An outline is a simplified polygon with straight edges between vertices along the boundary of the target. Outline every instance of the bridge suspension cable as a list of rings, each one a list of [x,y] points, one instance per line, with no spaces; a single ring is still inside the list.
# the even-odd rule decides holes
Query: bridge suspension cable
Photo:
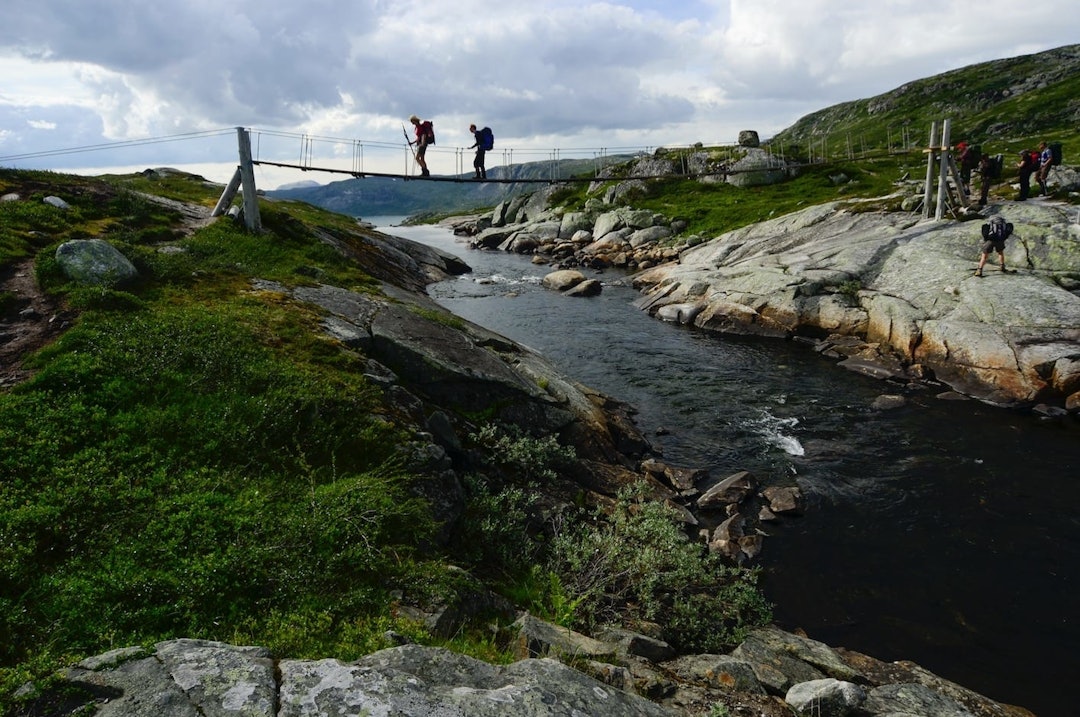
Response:
[[[38,151],[12,155],[0,156],[0,161],[19,161],[38,158],[69,155],[89,152],[111,150],[132,147],[213,137],[231,134],[235,133],[235,128],[219,129],[185,133],[173,135],[138,139]]]

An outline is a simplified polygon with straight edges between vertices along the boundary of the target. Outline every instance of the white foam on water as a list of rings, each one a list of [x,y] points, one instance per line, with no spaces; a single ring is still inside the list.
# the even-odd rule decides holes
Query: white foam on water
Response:
[[[539,284],[543,277],[535,276],[507,277],[500,274],[492,274],[487,276],[467,277],[463,277],[478,284],[501,285]]]
[[[789,455],[796,456],[805,456],[805,449],[798,439],[786,432],[800,423],[798,417],[778,418],[767,411],[763,410],[759,419],[754,422],[754,428],[764,439],[770,445],[779,448]]]

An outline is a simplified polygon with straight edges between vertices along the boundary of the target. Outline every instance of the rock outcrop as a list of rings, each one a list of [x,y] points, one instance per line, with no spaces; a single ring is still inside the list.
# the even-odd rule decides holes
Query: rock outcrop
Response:
[[[65,242],[56,249],[55,258],[63,273],[73,281],[79,284],[112,288],[124,286],[134,281],[138,276],[138,271],[127,258],[110,244],[100,239],[73,240]]]
[[[376,652],[355,661],[282,659],[263,648],[236,646],[210,641],[182,639],[159,642],[153,649],[126,647],[87,659],[64,671],[54,693],[41,695],[41,703],[63,699],[63,714],[92,707],[100,717],[177,717],[245,715],[249,717],[336,717],[340,715],[395,715],[401,717],[577,717],[584,715],[663,717],[725,713],[778,717],[782,715],[857,714],[867,717],[904,714],[935,715],[941,717],[1026,717],[1028,711],[995,702],[908,663],[884,663],[771,627],[755,631],[729,655],[688,655],[675,658],[661,641],[618,629],[601,641],[526,616],[513,625],[518,660],[507,665],[494,665],[440,648],[407,644]]]
[[[924,376],[926,369],[958,391],[996,404],[1029,405],[1042,401],[1062,402],[1080,390],[1080,224],[1073,223],[1075,209],[1063,205],[1007,202],[990,208],[1016,225],[1016,234],[1007,244],[1006,261],[1017,273],[988,272],[984,278],[971,275],[979,251],[981,222],[923,221],[908,213],[858,211],[858,206],[823,205],[728,233],[682,253],[678,261],[643,272],[633,282],[646,294],[640,306],[653,313],[679,306],[685,323],[718,332],[788,337],[838,335],[863,339],[867,356],[899,358],[898,370]]]

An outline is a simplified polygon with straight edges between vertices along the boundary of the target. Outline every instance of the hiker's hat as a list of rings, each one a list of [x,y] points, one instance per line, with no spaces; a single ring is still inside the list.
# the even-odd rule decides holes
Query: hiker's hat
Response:
[[[419,122],[419,117],[414,114],[409,117],[409,121],[413,123],[418,122]]]

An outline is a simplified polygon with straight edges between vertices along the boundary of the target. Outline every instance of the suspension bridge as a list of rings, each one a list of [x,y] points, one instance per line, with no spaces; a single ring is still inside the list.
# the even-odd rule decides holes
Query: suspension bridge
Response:
[[[256,169],[262,167],[346,175],[356,178],[384,178],[397,180],[465,184],[549,184],[588,183],[602,178],[606,169],[631,157],[649,156],[658,149],[654,146],[633,146],[537,149],[507,147],[485,152],[489,163],[487,178],[477,179],[472,170],[473,147],[428,146],[427,157],[435,171],[431,175],[421,176],[408,137],[393,142],[337,138],[308,134],[234,127],[160,137],[72,147],[0,157],[0,165],[93,152],[109,151],[113,153],[130,148],[156,144],[214,140],[234,133],[238,141],[239,162],[214,211],[215,216],[229,209],[236,194],[242,190],[244,201],[242,211],[249,228],[259,228],[256,179]],[[734,173],[721,164],[708,171],[699,167],[694,172],[687,164],[687,151],[703,147],[699,145],[664,145],[683,164],[680,174],[685,177],[720,176]],[[642,174],[631,176],[619,176],[621,180],[644,180],[670,177],[670,174]],[[527,164],[540,166],[541,172],[533,171],[527,177],[515,172],[515,168]],[[562,176],[567,160],[576,160],[574,176]],[[725,147],[734,148],[738,143],[709,144],[710,151]],[[449,172],[438,170],[448,165],[453,169]]]
[[[310,134],[235,127],[168,136],[91,145],[0,157],[0,164],[107,150],[114,151],[138,146],[218,138],[235,133],[238,143],[239,163],[213,211],[214,217],[232,210],[242,212],[248,228],[260,230],[255,169],[261,167],[347,175],[356,178],[384,178],[397,180],[467,184],[554,184],[589,183],[606,178],[606,169],[629,158],[654,155],[659,146],[631,146],[588,148],[503,148],[487,151],[487,157],[495,161],[485,178],[477,180],[471,168],[473,148],[430,145],[426,153],[436,172],[421,177],[409,140],[389,142],[326,137]],[[724,178],[742,172],[761,171],[768,166],[742,170],[732,167],[733,162],[717,161],[690,163],[690,155],[706,146],[699,143],[691,145],[664,145],[668,157],[682,165],[675,171],[683,179]],[[826,162],[827,148],[812,148],[809,160],[803,164],[786,161],[783,146],[764,148],[775,160],[775,168],[789,169]],[[947,129],[940,148],[932,135],[927,181],[928,199],[935,153],[942,158],[942,186],[950,168]],[[548,164],[547,176],[515,174],[515,166]],[[671,172],[618,176],[619,181],[671,178]],[[736,143],[709,143],[708,150],[711,155],[740,146]],[[561,176],[567,160],[577,160],[574,176]],[[242,189],[243,208],[230,206]],[[449,163],[453,168],[450,173],[437,171]],[[947,202],[938,201],[939,208]]]

